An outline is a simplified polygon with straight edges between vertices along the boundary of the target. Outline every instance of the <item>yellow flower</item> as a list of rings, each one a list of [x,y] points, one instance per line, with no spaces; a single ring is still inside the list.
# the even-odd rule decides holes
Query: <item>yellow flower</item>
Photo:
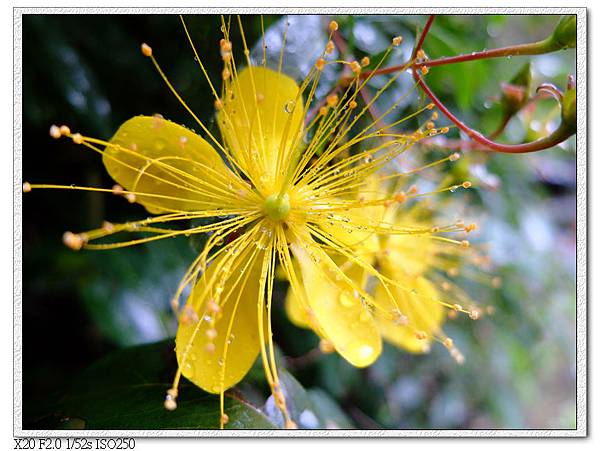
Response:
[[[392,117],[401,98],[377,118],[361,126],[372,105],[401,74],[391,77],[366,106],[358,107],[359,94],[372,77],[352,69],[350,82],[321,101],[314,97],[323,70],[329,63],[353,66],[351,62],[330,61],[331,40],[300,85],[280,71],[252,65],[240,20],[246,69],[237,70],[228,27],[223,21],[224,37],[219,44],[224,65],[220,95],[195,54],[213,95],[222,140],[218,140],[187,106],[162,71],[146,43],[141,52],[150,58],[170,89],[198,123],[207,139],[160,116],[137,116],[124,123],[109,142],[74,134],[66,126],[51,128],[52,137],[64,136],[102,154],[104,166],[117,184],[111,189],[26,184],[25,190],[42,187],[104,191],[124,196],[131,202],[139,203],[156,216],[123,224],[106,223],[100,229],[78,234],[67,232],[63,241],[73,249],[109,249],[181,235],[204,233],[210,235],[204,249],[188,269],[172,302],[180,320],[175,343],[179,368],[165,401],[166,409],[175,409],[181,374],[206,391],[221,395],[221,428],[229,419],[223,410],[224,391],[241,381],[259,354],[269,385],[288,427],[293,427],[279,382],[274,351],[271,320],[274,274],[278,263],[289,281],[299,306],[312,328],[330,343],[337,352],[351,364],[362,368],[374,362],[382,351],[381,336],[409,345],[396,321],[401,314],[411,318],[420,329],[436,332],[443,313],[428,280],[411,272],[421,265],[419,259],[399,268],[394,257],[410,259],[400,248],[429,240],[432,229],[379,214],[392,204],[414,199],[424,194],[392,192],[368,195],[371,177],[418,141],[441,131],[427,126],[410,133],[397,133],[392,130],[405,119]],[[122,232],[144,233],[145,237],[117,243],[97,243],[99,239]],[[211,223],[184,229],[175,227],[178,221],[210,217]],[[379,286],[374,296],[365,289],[365,279],[374,279]],[[188,285],[193,287],[183,307],[178,299]],[[417,301],[405,291],[409,288],[421,291]],[[379,68],[394,47],[393,43],[375,67]],[[445,241],[459,247],[461,242],[444,237]],[[431,111],[431,104],[413,114]],[[414,314],[419,308],[427,314]],[[433,193],[454,189],[449,187]]]
[[[350,259],[337,257],[338,265],[345,275],[373,296],[374,301],[382,311],[388,311],[387,315],[375,315],[376,326],[381,336],[392,344],[414,353],[427,352],[433,340],[437,340],[448,348],[454,358],[461,364],[464,358],[451,339],[445,335],[441,328],[446,316],[446,307],[455,311],[455,306],[443,301],[442,292],[454,291],[454,297],[458,288],[443,276],[434,277],[430,273],[436,270],[446,272],[451,266],[446,257],[456,256],[462,250],[454,246],[449,247],[447,242],[437,239],[441,229],[433,225],[430,217],[420,203],[407,208],[404,203],[396,202],[377,207],[371,207],[357,213],[367,217],[381,218],[382,224],[392,224],[398,227],[412,227],[418,234],[364,234],[356,240],[344,240],[352,249],[355,256],[359,256],[370,265],[378,268],[380,275],[389,282],[384,284]],[[298,326],[313,329],[323,337],[325,349],[329,344],[328,337],[319,331],[318,322],[313,320],[313,312],[299,301],[302,296],[309,297],[308,293],[298,295],[290,288],[286,300],[286,310],[291,321]],[[388,188],[372,176],[368,192],[384,196]],[[304,284],[304,288],[320,294],[321,300],[328,292],[317,284]],[[445,228],[444,232],[465,230],[465,225],[455,224]],[[395,196],[401,199],[407,194],[401,191]],[[344,303],[354,302],[349,299],[344,299]],[[459,307],[459,311],[471,312]],[[471,305],[470,299],[462,296]],[[357,291],[355,297],[360,297]],[[360,319],[366,319],[365,314]]]

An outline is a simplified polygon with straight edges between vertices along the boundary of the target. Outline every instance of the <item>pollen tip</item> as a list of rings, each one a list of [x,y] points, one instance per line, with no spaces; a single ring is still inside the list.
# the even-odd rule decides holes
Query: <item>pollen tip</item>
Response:
[[[168,395],[167,394],[166,400],[165,398],[164,405],[165,409],[169,411],[173,411],[177,409],[177,402]]]
[[[322,71],[324,68],[326,64],[326,60],[323,58],[318,58],[315,64],[316,68],[320,71]]]
[[[432,110],[435,106],[435,104],[434,103],[430,103],[425,107],[429,110]]]
[[[228,423],[229,421],[229,416],[225,413],[224,412],[221,416],[221,423],[224,425]]]
[[[362,58],[360,63],[362,67],[365,67],[369,65],[370,63],[370,58],[367,56],[366,56]]]
[[[291,419],[287,419],[285,422],[285,428],[288,429],[298,429],[298,427],[296,423],[292,420]]]
[[[470,244],[468,240],[465,240],[461,241],[461,247],[466,248],[467,248],[471,245]]]
[[[473,309],[469,312],[469,316],[472,320],[476,320],[479,319],[480,314],[479,310],[475,309]]]
[[[333,353],[335,350],[334,346],[333,346],[332,342],[326,339],[321,339],[319,343],[319,348],[322,353],[327,354]]]
[[[457,161],[461,157],[460,153],[455,152],[449,156],[449,160],[452,161]]]
[[[339,29],[339,25],[335,20],[331,20],[329,24],[329,30],[332,32],[334,32],[338,30]]]
[[[71,132],[69,127],[65,125],[61,125],[59,128],[59,130],[61,134],[61,136],[66,136],[70,135]]]
[[[423,340],[427,339],[427,334],[426,332],[421,330],[422,331],[418,331],[415,333],[415,337],[419,340]]]
[[[335,48],[335,44],[331,41],[328,41],[327,45],[326,43],[325,52],[327,54],[331,54]]]
[[[152,56],[152,49],[148,44],[144,43],[142,43],[141,46],[141,51],[144,56],[148,57]]]
[[[71,136],[71,137],[74,143],[77,144],[82,144],[83,142],[83,138],[81,134],[77,133],[76,133]]]
[[[421,66],[420,70],[421,70],[422,75],[427,75],[429,72],[429,68],[426,66]]]
[[[26,182],[24,182],[22,186],[22,191],[25,193],[31,192],[32,188],[30,184],[31,183]]]
[[[446,348],[450,350],[451,349],[453,349],[453,341],[450,337],[446,337],[448,338],[444,339],[443,343]]]
[[[136,195],[133,193],[127,193],[125,196],[125,197],[129,203],[135,203],[136,201]]]
[[[356,101],[355,100],[351,100],[348,105],[350,109],[355,109],[357,106],[358,105]]]
[[[472,185],[473,184],[469,181],[465,181],[462,183],[462,187],[466,189],[470,188]]]
[[[82,235],[73,233],[67,230],[63,235],[63,243],[68,247],[73,250],[79,250],[84,246],[85,240]]]
[[[357,61],[353,61],[350,63],[350,67],[352,71],[352,72],[358,75],[361,73],[361,66]]]
[[[57,139],[61,137],[61,132],[59,127],[55,125],[51,125],[50,130],[49,128],[49,133],[52,138]]]
[[[123,190],[124,191],[122,186],[118,184],[114,184],[112,188],[112,193],[116,195],[120,195],[123,194]]]
[[[398,47],[402,42],[403,41],[403,37],[401,36],[397,36],[393,38],[392,41],[393,46],[394,46]]]

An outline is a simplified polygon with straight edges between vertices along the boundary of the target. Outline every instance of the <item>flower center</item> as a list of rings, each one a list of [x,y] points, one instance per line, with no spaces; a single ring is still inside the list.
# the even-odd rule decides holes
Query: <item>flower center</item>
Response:
[[[284,220],[287,216],[291,208],[290,206],[289,197],[287,193],[281,196],[278,192],[267,197],[264,202],[264,210],[267,216],[272,219],[276,221]]]

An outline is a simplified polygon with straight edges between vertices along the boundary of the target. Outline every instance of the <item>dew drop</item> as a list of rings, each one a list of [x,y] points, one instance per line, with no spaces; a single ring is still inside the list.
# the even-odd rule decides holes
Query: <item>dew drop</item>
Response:
[[[284,104],[284,111],[289,114],[293,112],[295,107],[296,103],[294,100],[290,100]]]
[[[188,379],[193,377],[194,373],[194,369],[190,362],[186,362],[188,363],[185,363],[182,369],[182,374]]]

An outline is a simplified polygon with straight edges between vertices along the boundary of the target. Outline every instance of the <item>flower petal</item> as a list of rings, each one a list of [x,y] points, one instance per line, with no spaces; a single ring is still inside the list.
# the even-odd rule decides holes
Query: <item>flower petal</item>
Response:
[[[110,141],[103,154],[103,162],[111,177],[128,190],[136,192],[136,199],[152,213],[158,213],[168,211],[191,211],[210,210],[218,207],[214,200],[226,197],[235,200],[236,196],[228,195],[224,180],[233,180],[234,176],[226,166],[217,152],[209,143],[191,131],[184,127],[158,117],[138,116],[129,120],[122,125]]]
[[[380,334],[377,330],[377,326],[367,307],[358,298],[358,292],[354,290],[352,285],[339,276],[339,270],[335,270],[335,262],[306,234],[299,235],[292,243],[290,247],[299,264],[307,302],[314,313],[315,318],[326,338],[332,342],[338,353],[354,366],[363,367],[372,364],[377,358],[381,352],[382,347]]]
[[[216,293],[220,291],[219,283],[210,281],[221,279],[224,269],[222,263],[227,256],[217,258],[207,269],[193,289],[183,310],[176,338],[176,351],[178,360],[185,377],[206,391],[213,393],[220,393],[222,381],[224,390],[238,383],[247,373],[257,357],[260,347],[257,304],[259,294],[262,257],[255,257],[251,263],[248,262],[249,250],[239,260],[237,268],[224,282],[219,303],[220,308],[213,326],[209,320]],[[196,315],[196,321],[186,321],[186,312],[188,317]],[[241,272],[249,263],[250,267]]]
[[[254,67],[242,70],[233,80],[226,91],[223,109],[218,114],[218,123],[222,134],[233,156],[243,169],[258,183],[262,183],[266,186],[275,182],[276,177],[280,176],[277,166],[278,158],[284,165],[288,164],[293,149],[293,145],[302,129],[304,114],[304,108],[297,84],[293,79],[285,75],[263,67]],[[279,168],[283,171],[286,166]]]
[[[397,321],[382,317],[376,318],[384,339],[397,346],[414,353],[420,353],[426,351],[433,338],[438,332],[445,316],[443,307],[437,300],[439,295],[433,284],[424,277],[408,275],[400,269],[384,265],[381,272],[385,276],[399,283],[403,286],[387,286],[394,297],[394,301],[381,284],[375,288],[375,299],[380,306],[391,311],[398,309],[408,320],[408,325],[400,325]],[[418,340],[416,332],[425,332],[426,338]]]

